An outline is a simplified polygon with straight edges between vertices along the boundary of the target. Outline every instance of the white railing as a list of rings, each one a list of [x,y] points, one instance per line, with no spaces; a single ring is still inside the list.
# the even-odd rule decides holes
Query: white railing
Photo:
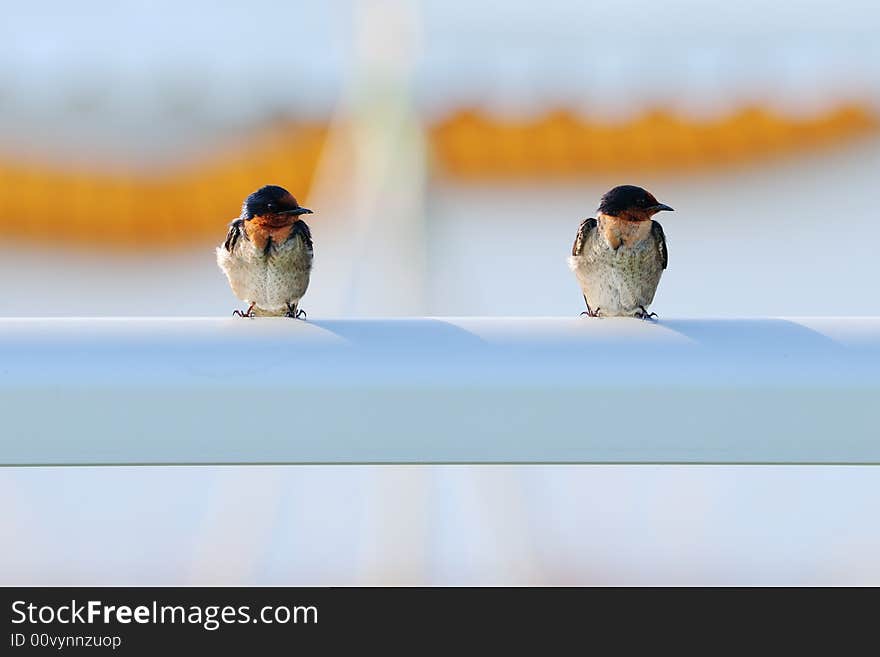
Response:
[[[443,319],[383,320],[163,319],[0,319],[0,465],[341,463],[880,463],[880,318],[686,320],[664,319],[657,323],[615,319]]]

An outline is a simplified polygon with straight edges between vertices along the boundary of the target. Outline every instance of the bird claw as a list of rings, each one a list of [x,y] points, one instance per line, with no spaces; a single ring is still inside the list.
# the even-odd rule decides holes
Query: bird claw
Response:
[[[255,316],[252,308],[243,311],[235,309],[232,314],[233,317],[250,318],[254,318]]]
[[[649,312],[642,306],[640,306],[640,312],[635,313],[634,317],[648,321],[652,321],[659,316],[654,312]]]
[[[600,308],[596,308],[595,310],[589,310],[589,309],[580,313],[580,316],[585,316],[597,318],[600,317]]]
[[[291,308],[285,313],[285,317],[303,320],[307,320],[307,313],[301,309]]]

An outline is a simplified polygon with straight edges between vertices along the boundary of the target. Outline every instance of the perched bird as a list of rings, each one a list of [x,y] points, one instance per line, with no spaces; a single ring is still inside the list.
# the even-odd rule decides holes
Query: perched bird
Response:
[[[249,195],[243,203],[240,217],[231,222],[225,240],[216,250],[218,264],[225,274],[235,295],[250,305],[246,310],[236,310],[233,314],[241,317],[266,316],[281,316],[304,318],[305,314],[298,306],[308,287],[313,260],[313,245],[309,228],[301,219],[301,215],[313,213],[308,209],[300,206],[295,198],[284,188],[268,184]]]
[[[663,271],[667,268],[668,256],[664,232],[660,224],[651,218],[657,212],[674,209],[657,201],[651,193],[637,186],[625,185],[613,188],[602,197],[598,210],[598,218],[588,218],[580,224],[568,263],[580,283],[589,316],[627,316],[648,319],[657,315],[648,311]]]

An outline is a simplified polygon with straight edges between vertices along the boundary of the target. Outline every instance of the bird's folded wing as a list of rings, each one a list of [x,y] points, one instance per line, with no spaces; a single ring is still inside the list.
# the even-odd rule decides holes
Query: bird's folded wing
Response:
[[[290,235],[287,240],[292,239],[297,235],[301,236],[302,239],[305,246],[309,252],[313,252],[313,244],[310,230],[307,224],[302,221],[296,221],[293,225]]]
[[[664,231],[663,230],[661,225],[656,221],[652,221],[652,226],[651,230],[658,249],[662,264],[664,271],[667,267],[668,261],[668,254]]]
[[[244,233],[243,226],[244,221],[241,219],[237,219],[230,223],[228,232],[223,245],[226,250],[231,253],[242,234]]]
[[[572,249],[572,256],[578,256],[582,254],[585,245],[590,232],[596,229],[597,225],[597,220],[594,218],[587,218],[580,224]]]

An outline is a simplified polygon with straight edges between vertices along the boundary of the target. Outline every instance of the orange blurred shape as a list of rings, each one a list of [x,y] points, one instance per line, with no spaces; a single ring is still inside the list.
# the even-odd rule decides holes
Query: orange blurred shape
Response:
[[[656,108],[622,124],[595,120],[566,109],[555,109],[536,117],[494,116],[475,108],[459,110],[427,128],[434,172],[441,177],[477,181],[530,179],[541,180],[637,172],[692,172],[726,165],[747,163],[848,141],[877,131],[878,119],[866,106],[847,104],[814,117],[791,117],[760,107],[747,107],[713,120],[694,119]],[[0,230],[5,237],[70,244],[110,244],[121,247],[180,246],[220,242],[227,223],[238,214],[243,197],[267,182],[285,186],[305,203],[328,132],[327,125],[301,122],[277,122],[247,139],[246,147],[229,146],[189,166],[156,174],[93,172],[0,156]]]
[[[595,121],[566,110],[555,110],[538,117],[518,120],[494,118],[476,109],[467,109],[454,113],[431,128],[431,138],[435,151],[435,163],[441,175],[468,179],[564,177],[605,173],[654,172],[686,172],[738,163],[749,162],[800,151],[805,147],[844,142],[877,130],[878,119],[866,106],[845,105],[816,117],[789,117],[761,107],[746,107],[711,121],[676,115],[666,110],[651,110],[625,123]]]
[[[253,151],[216,153],[204,161],[179,171],[170,171],[160,175],[113,174],[18,161],[0,161],[0,227],[7,236],[42,242],[106,244],[137,248],[155,245],[183,245],[218,241],[222,238],[226,224],[238,214],[243,197],[269,182],[287,186],[302,199],[307,195],[326,134],[326,127],[309,124],[287,125],[271,134],[259,135],[252,143],[259,144]]]

